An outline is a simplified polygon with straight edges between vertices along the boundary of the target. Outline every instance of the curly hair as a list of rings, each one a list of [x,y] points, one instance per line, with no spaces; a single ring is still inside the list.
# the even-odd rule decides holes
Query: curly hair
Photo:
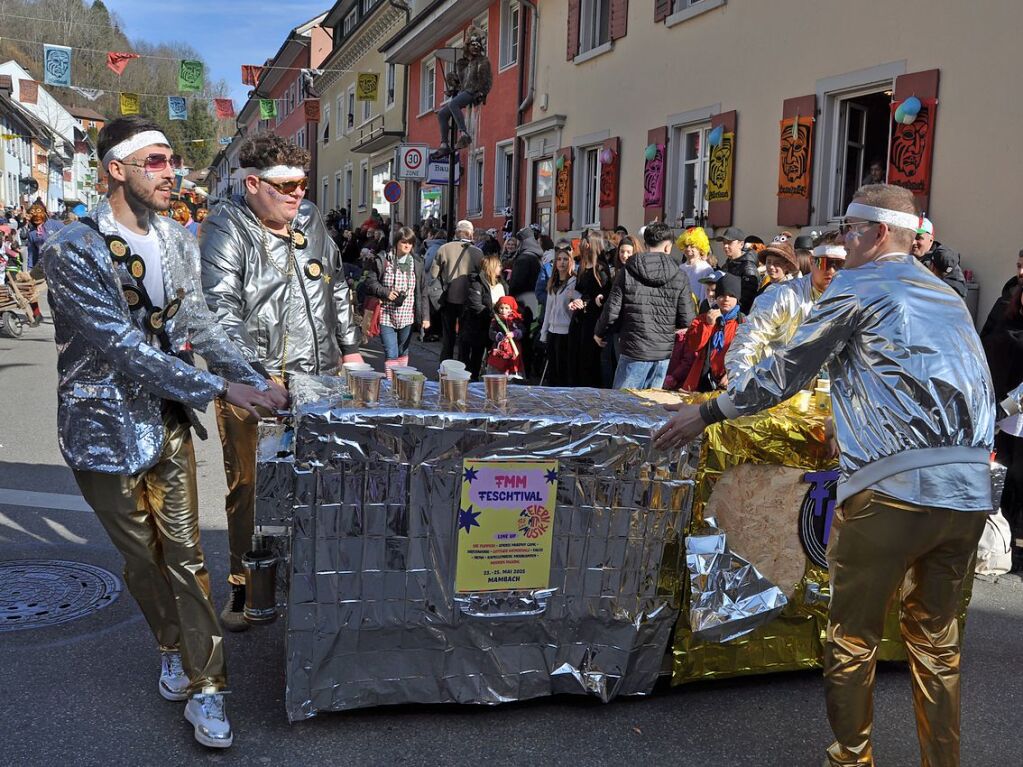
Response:
[[[239,153],[241,165],[262,170],[278,165],[283,165],[307,168],[312,160],[307,150],[288,140],[277,135],[269,133],[262,133],[245,140],[241,146]]]
[[[710,253],[711,248],[709,238],[705,230],[701,227],[689,227],[680,235],[676,242],[679,249],[684,251],[685,247],[692,245],[705,257]]]

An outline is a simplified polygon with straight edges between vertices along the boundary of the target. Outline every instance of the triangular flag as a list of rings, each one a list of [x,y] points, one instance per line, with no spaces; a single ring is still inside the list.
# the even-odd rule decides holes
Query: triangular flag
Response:
[[[107,52],[107,67],[120,77],[122,75],[128,63],[132,60],[140,58],[139,54],[127,52]]]
[[[192,92],[201,90],[204,83],[204,66],[202,61],[192,60],[183,60],[180,62],[178,90],[184,92]]]
[[[33,80],[23,79],[19,79],[19,99],[22,104],[38,104],[38,82]]]
[[[320,122],[321,118],[321,106],[320,99],[316,98],[317,99],[306,99],[304,102],[304,111],[306,122]]]
[[[168,96],[168,116],[169,120],[187,120],[188,116],[187,107],[187,102],[184,97],[174,96]]]
[[[44,44],[44,56],[43,67],[45,84],[68,87],[71,85],[71,55],[72,51],[71,47]]]
[[[216,116],[219,119],[227,119],[234,118],[236,115],[232,99],[228,98],[216,98],[214,101]]]
[[[140,97],[138,93],[123,92],[119,94],[120,113],[125,116],[132,115],[136,115],[140,113]]]
[[[262,67],[255,65],[242,65],[242,85],[256,86],[261,76]]]
[[[101,90],[72,86],[71,89],[91,101],[96,101],[102,96],[105,91]]]
[[[260,99],[260,119],[267,120],[271,118],[275,118],[277,115],[277,107],[275,99]]]

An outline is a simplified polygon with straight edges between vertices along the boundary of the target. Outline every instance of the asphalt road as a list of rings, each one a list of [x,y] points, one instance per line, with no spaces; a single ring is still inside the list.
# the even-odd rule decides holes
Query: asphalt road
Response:
[[[195,743],[180,704],[166,702],[157,695],[158,657],[153,639],[127,592],[108,607],[58,627],[0,633],[0,677],[7,692],[0,700],[0,765],[164,765],[203,764],[276,765],[674,765],[783,767],[820,764],[830,739],[819,672],[794,673],[666,688],[649,697],[605,704],[573,696],[498,707],[406,706],[330,715],[289,726],[283,709],[284,653],[282,623],[226,637],[232,691],[228,708],[236,734],[235,746],[226,752],[209,751]],[[121,560],[92,514],[84,508],[71,475],[58,453],[55,435],[55,351],[49,322],[16,340],[0,339],[0,559],[56,559],[90,563],[120,575]],[[963,764],[994,767],[1023,765],[1023,630],[1023,586],[1017,577],[977,583],[969,617],[964,651]],[[878,763],[885,766],[919,764],[907,671],[898,665],[879,670],[875,711],[875,739]],[[215,438],[197,445],[203,539],[219,605],[226,596],[227,545],[222,500],[224,485],[219,444]],[[412,360],[425,370],[436,370],[436,345],[417,348]],[[207,413],[210,434],[217,432]]]

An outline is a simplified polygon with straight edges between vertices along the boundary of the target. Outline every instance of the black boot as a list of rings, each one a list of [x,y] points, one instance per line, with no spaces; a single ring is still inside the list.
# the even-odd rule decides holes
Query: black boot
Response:
[[[220,615],[221,623],[226,630],[233,632],[242,632],[248,630],[251,625],[244,619],[244,610],[246,594],[246,585],[231,584],[232,591],[230,600],[225,606]]]

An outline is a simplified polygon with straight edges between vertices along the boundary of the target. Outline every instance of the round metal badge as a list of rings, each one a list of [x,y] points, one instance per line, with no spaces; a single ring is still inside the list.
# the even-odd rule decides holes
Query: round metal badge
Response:
[[[308,242],[307,238],[302,232],[298,231],[293,231],[292,236],[292,240],[295,247],[299,249],[303,249],[307,246]]]
[[[305,267],[304,270],[307,277],[312,280],[319,280],[323,275],[323,264],[318,260],[313,259],[308,262]]]
[[[105,239],[108,251],[115,262],[122,263],[126,261],[131,254],[130,249],[126,241],[121,237],[117,235],[107,235]]]
[[[126,285],[122,286],[124,295],[127,303],[130,309],[133,310],[137,309],[144,301],[142,294],[136,287]]]

